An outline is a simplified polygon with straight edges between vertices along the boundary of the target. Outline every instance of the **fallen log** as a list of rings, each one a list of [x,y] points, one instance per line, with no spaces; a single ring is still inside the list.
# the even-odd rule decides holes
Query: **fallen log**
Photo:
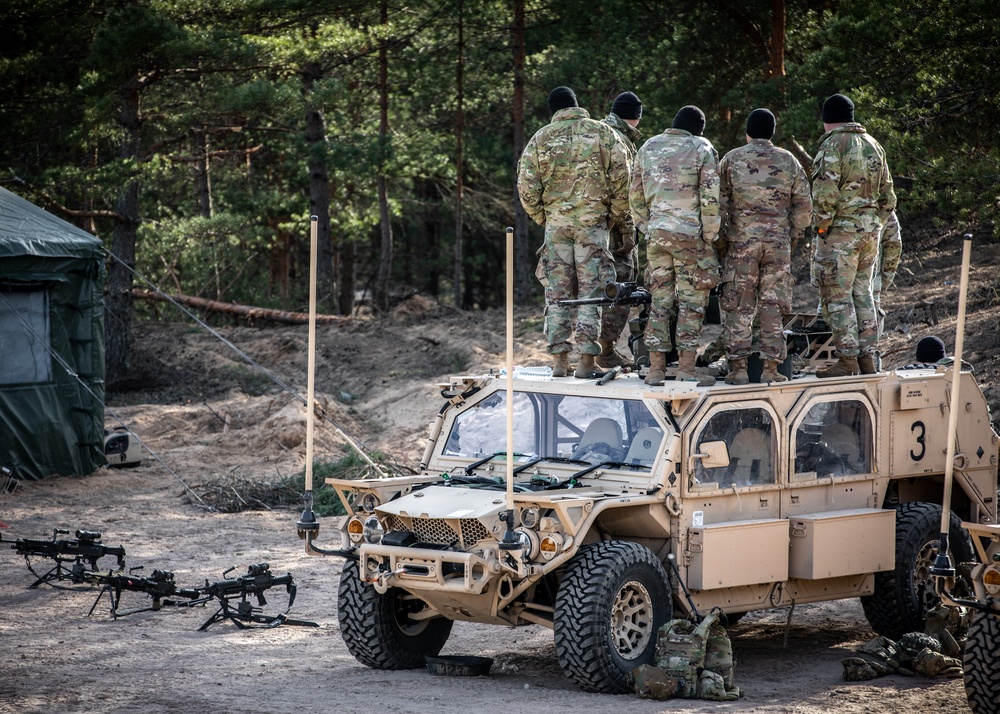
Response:
[[[307,324],[309,319],[308,313],[304,313],[256,307],[222,302],[191,296],[177,294],[169,295],[141,289],[132,289],[133,298],[162,302],[172,301],[210,312],[214,312],[238,316],[250,320],[264,320],[286,324]],[[350,317],[331,315],[316,314],[316,324],[329,324],[342,325],[349,321]]]

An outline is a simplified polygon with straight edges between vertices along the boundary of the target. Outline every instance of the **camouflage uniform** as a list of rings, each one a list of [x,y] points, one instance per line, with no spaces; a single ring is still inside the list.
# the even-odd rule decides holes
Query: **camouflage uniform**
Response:
[[[902,245],[900,228],[896,212],[892,211],[881,232],[872,285],[873,299],[878,322],[878,335],[880,340],[883,332],[885,312],[881,307],[881,294],[883,289],[887,289],[893,284],[895,273],[901,258]]]
[[[838,353],[845,358],[855,358],[860,354],[874,355],[877,349],[878,328],[871,286],[880,232],[897,202],[883,148],[858,122],[848,122],[824,134],[812,167],[813,224],[818,232],[814,241],[813,259],[817,269],[824,318],[831,329]]]
[[[759,350],[761,358],[782,362],[786,355],[786,342],[783,332],[782,316],[791,311],[790,244],[801,237],[811,220],[812,204],[808,180],[800,164],[790,152],[774,146],[769,139],[754,138],[751,142],[727,153],[720,163],[720,209],[723,225],[721,235],[728,245],[725,263],[721,308],[727,312],[724,332],[728,355],[735,359],[744,359],[750,356],[755,347],[751,339],[755,313],[759,316]]]
[[[609,225],[622,224],[627,220],[629,171],[624,146],[614,129],[591,118],[585,108],[571,107],[553,113],[551,123],[541,128],[529,141],[519,161],[517,190],[526,213],[545,228],[545,241],[539,252],[540,262],[536,272],[545,288],[545,330],[551,355],[570,351],[573,331],[569,308],[556,305],[554,301],[570,298],[593,298],[602,296],[604,286],[613,276],[612,258],[608,249]],[[579,353],[597,355],[600,351],[597,342],[601,316],[599,306],[580,306],[575,330]]]
[[[621,282],[631,282],[637,279],[638,256],[637,237],[630,213],[627,220],[613,224],[610,229],[609,245],[615,269],[615,280]],[[605,341],[616,342],[622,333],[628,321],[630,308],[626,306],[603,307],[600,340]],[[636,152],[636,144],[642,133],[612,112],[602,121],[617,131],[626,149],[627,165],[631,169]]]
[[[671,128],[648,140],[636,154],[629,197],[636,229],[647,236],[647,280],[652,299],[644,341],[650,351],[670,352],[670,316],[677,306],[676,350],[693,352],[697,350],[709,290],[719,283],[719,264],[712,245],[717,238],[720,224],[719,203],[718,155],[710,141],[682,129]]]

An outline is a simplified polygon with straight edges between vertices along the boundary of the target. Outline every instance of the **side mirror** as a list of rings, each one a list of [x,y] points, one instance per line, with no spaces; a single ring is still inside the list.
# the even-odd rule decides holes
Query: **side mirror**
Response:
[[[693,455],[694,459],[701,459],[703,468],[717,468],[730,466],[730,458],[726,441],[715,441],[705,442],[699,445],[700,452]]]

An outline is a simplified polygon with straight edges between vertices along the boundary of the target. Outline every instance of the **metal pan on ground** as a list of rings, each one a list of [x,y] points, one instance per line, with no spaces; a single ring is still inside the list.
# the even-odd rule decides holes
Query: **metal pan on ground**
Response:
[[[477,656],[454,655],[454,656],[425,656],[427,669],[430,674],[438,676],[485,676],[489,674],[494,661],[492,658]]]

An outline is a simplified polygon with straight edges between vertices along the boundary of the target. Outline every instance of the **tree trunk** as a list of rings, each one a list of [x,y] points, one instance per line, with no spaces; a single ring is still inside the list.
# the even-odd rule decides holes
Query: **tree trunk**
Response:
[[[305,136],[307,147],[308,162],[307,166],[311,214],[317,216],[317,301],[334,309],[336,296],[334,281],[330,213],[331,192],[328,172],[325,128],[325,119],[321,110],[313,101],[313,83],[322,77],[322,70],[317,62],[306,62],[303,68],[303,94],[305,98],[306,123]]]
[[[125,379],[129,371],[132,341],[132,287],[135,262],[137,231],[139,223],[139,183],[137,178],[129,178],[116,204],[117,215],[112,232],[112,252],[116,259],[111,261],[108,270],[105,333],[105,360],[106,382],[110,384]],[[119,157],[124,161],[135,159],[139,154],[141,121],[139,111],[139,81],[137,76],[120,88],[120,103],[118,122],[124,132],[119,148]]]
[[[375,307],[385,313],[389,308],[389,289],[393,256],[393,240],[387,196],[385,168],[389,139],[388,110],[388,62],[387,41],[384,35],[379,42],[379,106],[380,110],[379,133],[379,154],[377,184],[381,234],[380,258],[377,277],[374,288]],[[388,23],[388,15],[387,0],[381,0],[380,13],[380,21],[384,29]]]
[[[514,17],[512,43],[513,47],[514,93],[512,112],[513,118],[513,149],[515,182],[518,161],[525,147],[525,0],[514,0]],[[522,305],[527,303],[534,290],[532,263],[533,256],[530,251],[528,229],[528,219],[515,188],[513,195],[515,255],[515,299],[518,304]]]
[[[464,118],[463,94],[464,88],[463,66],[464,60],[464,35],[463,0],[458,1],[458,52],[456,68],[456,90],[457,108],[455,121],[456,153],[455,237],[454,246],[453,295],[455,307],[460,308],[464,307],[462,300],[463,227],[464,194],[463,171],[463,140]]]
[[[309,320],[309,314],[282,310],[264,308],[223,302],[179,294],[167,295],[156,292],[134,289],[131,294],[136,298],[160,302],[172,301],[210,312],[215,312],[244,318],[251,322],[258,320],[263,320],[285,324],[306,324]],[[342,325],[347,323],[349,319],[341,316],[322,314],[315,315],[318,324],[329,324]]]
[[[195,130],[193,153],[196,158],[195,165],[195,180],[196,202],[198,215],[206,219],[211,218],[213,211],[211,184],[209,150],[209,139],[204,127],[199,127]]]
[[[769,45],[769,63],[766,75],[766,79],[785,76],[784,58],[786,23],[786,13],[785,0],[771,0],[772,16],[772,27]]]

